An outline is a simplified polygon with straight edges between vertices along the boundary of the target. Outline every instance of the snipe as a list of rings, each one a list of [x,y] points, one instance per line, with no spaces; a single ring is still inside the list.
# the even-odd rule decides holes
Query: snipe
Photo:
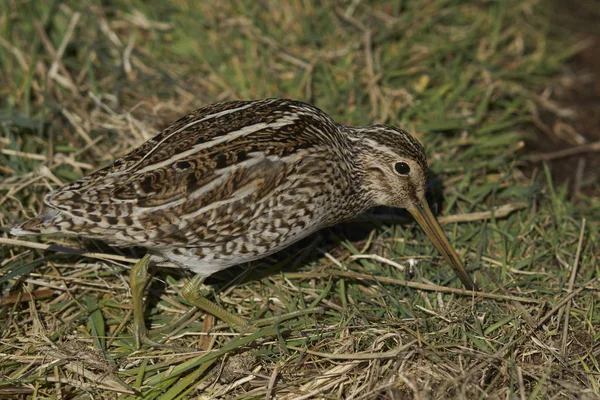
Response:
[[[132,269],[131,281],[134,304],[134,322],[138,338],[145,336],[143,316],[143,293],[148,262],[166,260],[190,269],[197,274],[184,289],[188,302],[239,328],[245,326],[245,320],[222,309],[201,296],[199,288],[203,278],[230,266],[258,259],[282,249],[313,232],[357,215],[377,205],[405,208],[413,215],[468,289],[475,287],[425,201],[427,165],[424,149],[417,140],[401,129],[382,125],[353,127],[337,124],[325,113],[309,104],[285,99],[266,99],[254,101],[230,101],[203,107],[183,117],[135,150],[107,167],[52,192],[45,197],[47,212],[12,229],[12,235],[59,233],[99,239],[116,246],[144,246],[149,254]]]

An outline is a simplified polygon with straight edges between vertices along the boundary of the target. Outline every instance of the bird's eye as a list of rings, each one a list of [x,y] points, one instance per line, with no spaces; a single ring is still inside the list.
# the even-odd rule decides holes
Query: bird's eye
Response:
[[[410,172],[410,168],[408,164],[404,162],[397,162],[394,167],[396,172],[401,175],[408,175]]]

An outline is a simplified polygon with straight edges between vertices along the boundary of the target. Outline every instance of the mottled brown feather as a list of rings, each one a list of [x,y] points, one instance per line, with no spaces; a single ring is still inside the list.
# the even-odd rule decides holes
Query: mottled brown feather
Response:
[[[140,245],[203,274],[241,262],[259,258],[278,250],[320,228],[331,225],[379,204],[402,206],[407,199],[415,198],[423,189],[427,166],[422,146],[409,134],[396,128],[380,125],[365,127],[348,127],[337,124],[321,110],[305,103],[283,99],[225,102],[203,107],[181,118],[135,150],[103,169],[48,194],[45,199],[49,212],[14,229],[14,234],[27,234],[60,232],[101,239],[119,246]],[[417,170],[409,178],[393,176],[393,165],[399,160],[410,162]]]

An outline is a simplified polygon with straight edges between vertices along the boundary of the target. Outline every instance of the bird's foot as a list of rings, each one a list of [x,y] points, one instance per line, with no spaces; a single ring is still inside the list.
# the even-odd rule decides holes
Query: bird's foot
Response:
[[[188,302],[198,308],[222,320],[228,326],[241,334],[246,334],[254,332],[263,327],[276,324],[280,322],[296,318],[305,315],[323,313],[324,309],[319,307],[296,311],[283,314],[274,317],[252,320],[248,320],[233,314],[202,296],[200,289],[203,282],[204,278],[200,276],[196,276],[189,281],[184,287],[182,292]],[[223,327],[220,325],[214,327],[213,330]]]
[[[185,284],[182,290],[182,294],[187,301],[194,306],[222,320],[229,326],[239,332],[244,332],[249,327],[249,323],[243,318],[233,314],[203,296],[200,289],[204,280],[204,277],[197,275]]]

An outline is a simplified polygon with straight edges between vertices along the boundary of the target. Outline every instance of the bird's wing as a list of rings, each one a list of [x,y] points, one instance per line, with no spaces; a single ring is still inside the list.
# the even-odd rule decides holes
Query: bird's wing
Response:
[[[298,163],[287,162],[276,157],[259,156],[250,162],[219,174],[212,180],[189,195],[185,203],[170,211],[173,219],[172,231],[163,233],[160,238],[161,244],[181,247],[208,247],[217,246],[247,233],[247,227],[257,218],[268,212],[269,200],[276,193],[296,184],[296,175],[292,172],[298,168]]]
[[[322,147],[321,136],[306,133],[308,129],[321,129],[313,118],[309,119],[299,111],[294,102],[278,102],[276,111],[269,100],[257,102],[228,102],[198,110],[180,119],[136,150],[109,166],[47,195],[45,202],[51,207],[62,211],[78,221],[84,221],[76,232],[84,236],[93,226],[96,237],[118,232],[121,241],[130,239],[134,242],[169,237],[175,238],[185,225],[183,220],[201,216],[200,210],[216,212],[224,206],[229,207],[262,196],[283,180],[290,171],[289,167],[309,153]],[[331,129],[333,123],[323,123],[322,129]]]

